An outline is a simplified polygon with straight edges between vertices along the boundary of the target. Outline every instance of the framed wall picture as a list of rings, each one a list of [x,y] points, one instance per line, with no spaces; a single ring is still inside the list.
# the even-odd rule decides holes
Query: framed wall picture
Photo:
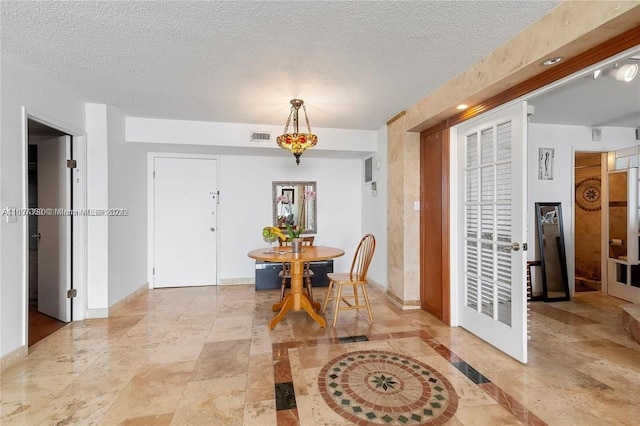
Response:
[[[281,195],[284,196],[288,197],[288,200],[292,203],[296,202],[295,201],[295,189],[293,188],[283,188],[281,191]]]
[[[550,148],[539,148],[539,180],[552,180],[554,173],[554,149]]]

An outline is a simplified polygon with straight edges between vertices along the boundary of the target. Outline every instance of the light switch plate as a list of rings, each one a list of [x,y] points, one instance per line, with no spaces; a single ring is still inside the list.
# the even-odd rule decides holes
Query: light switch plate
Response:
[[[6,223],[16,223],[17,221],[17,215],[13,214],[8,214],[4,217],[6,217]],[[16,207],[8,207],[8,210],[11,211],[15,212],[17,209]]]

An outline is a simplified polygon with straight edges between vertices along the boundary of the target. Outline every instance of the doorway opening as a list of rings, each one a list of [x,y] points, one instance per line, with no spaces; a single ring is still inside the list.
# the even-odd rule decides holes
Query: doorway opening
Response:
[[[602,184],[601,180],[603,166],[602,157],[603,152],[580,152],[576,151],[574,165],[575,199],[575,292],[602,291],[602,252],[601,248],[602,230]]]
[[[27,161],[28,165],[27,178],[27,205],[29,209],[28,224],[28,346],[31,346],[64,326],[71,318],[71,303],[66,294],[67,287],[71,288],[71,218],[62,212],[71,206],[71,185],[70,174],[65,171],[67,158],[71,148],[71,135],[33,120],[27,119]],[[53,209],[58,210],[47,212],[43,209]]]

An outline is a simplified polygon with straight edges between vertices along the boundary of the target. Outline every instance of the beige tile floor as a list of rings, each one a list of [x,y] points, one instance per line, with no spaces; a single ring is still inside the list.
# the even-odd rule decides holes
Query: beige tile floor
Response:
[[[640,425],[640,346],[622,331],[620,306],[625,302],[597,293],[582,294],[570,302],[532,304],[529,365],[518,363],[461,328],[449,328],[423,311],[400,311],[383,294],[372,291],[375,322],[372,326],[354,312],[340,313],[337,328],[321,329],[303,313],[291,313],[271,332],[266,325],[273,314],[270,308],[279,296],[279,291],[255,292],[252,285],[152,290],[139,295],[110,314],[110,318],[71,323],[34,345],[27,357],[1,374],[1,425],[273,425],[277,424],[342,425],[350,423],[333,412],[318,393],[317,376],[326,362],[345,352],[372,349],[406,354],[438,370],[452,385],[459,397],[457,410],[447,425],[505,425],[526,423],[560,425]],[[281,374],[289,374],[294,385],[297,409],[276,412],[274,382]],[[454,353],[493,383],[477,385],[453,366],[447,354]],[[330,338],[359,335],[372,337],[371,341],[340,344]],[[288,360],[284,373],[275,358]],[[316,301],[324,295],[323,289],[315,290]]]

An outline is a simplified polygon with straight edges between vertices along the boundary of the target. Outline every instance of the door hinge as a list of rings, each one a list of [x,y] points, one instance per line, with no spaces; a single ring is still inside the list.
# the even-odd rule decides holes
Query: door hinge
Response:
[[[67,160],[67,168],[77,168],[77,161],[75,160]]]
[[[153,171],[153,176],[154,180],[156,176],[156,172],[154,171]]]
[[[528,244],[527,243],[523,243],[523,248],[522,246],[523,251],[527,251],[528,247]]]
[[[77,297],[77,289],[71,289],[67,291],[67,298],[73,298]]]
[[[154,267],[152,272],[153,274],[154,276],[155,274],[155,267]]]

